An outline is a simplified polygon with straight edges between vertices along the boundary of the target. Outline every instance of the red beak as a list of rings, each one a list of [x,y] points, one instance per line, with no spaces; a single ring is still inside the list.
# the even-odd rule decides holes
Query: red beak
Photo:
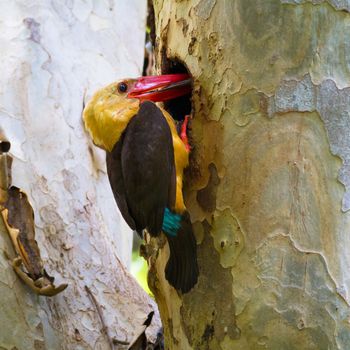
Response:
[[[128,94],[128,98],[136,98],[141,100],[139,101],[143,101],[147,100],[155,102],[159,102],[168,100],[188,94],[191,92],[191,86],[192,80],[188,74],[168,74],[170,75],[150,76],[145,76],[138,78],[132,90]]]

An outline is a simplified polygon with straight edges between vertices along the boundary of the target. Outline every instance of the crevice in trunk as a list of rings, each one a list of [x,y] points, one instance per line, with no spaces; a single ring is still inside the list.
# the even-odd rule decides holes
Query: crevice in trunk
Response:
[[[183,121],[186,115],[192,115],[192,110],[191,93],[183,96],[170,100],[164,103],[165,108],[172,116],[175,120],[179,121]],[[162,69],[162,74],[173,74],[186,73],[192,75],[183,63],[176,59],[167,59],[165,53],[163,52],[162,66],[161,71]]]
[[[147,17],[146,25],[145,42],[145,47],[144,58],[143,69],[142,76],[152,75],[154,60],[155,36],[155,18],[153,4],[152,0],[148,0]]]

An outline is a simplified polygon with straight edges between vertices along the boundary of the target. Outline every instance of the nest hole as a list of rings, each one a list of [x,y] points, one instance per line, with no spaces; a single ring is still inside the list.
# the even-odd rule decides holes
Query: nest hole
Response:
[[[164,103],[165,108],[172,116],[175,120],[180,121],[184,120],[185,116],[191,114],[192,110],[191,93],[171,100]],[[188,70],[185,65],[177,60],[171,60],[163,57],[162,68],[162,74],[175,74],[186,73],[192,76]]]

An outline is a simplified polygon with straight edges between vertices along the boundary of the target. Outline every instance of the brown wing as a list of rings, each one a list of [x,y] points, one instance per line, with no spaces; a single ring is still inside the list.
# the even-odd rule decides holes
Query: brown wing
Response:
[[[130,214],[125,195],[125,189],[121,165],[121,152],[123,144],[123,135],[116,144],[113,149],[111,153],[107,152],[106,159],[107,167],[107,171],[109,179],[113,194],[119,209],[125,221],[127,222],[131,229],[135,230],[136,226],[134,221]]]
[[[139,232],[146,227],[152,235],[157,235],[161,232],[165,207],[173,203],[175,199],[175,177],[174,154],[171,132],[169,126],[160,109],[153,103],[148,101],[141,104],[140,109],[136,116],[132,118],[122,138],[116,145],[112,152],[112,160],[107,158],[107,168],[112,188],[119,208],[128,224]]]
[[[132,119],[127,128],[124,136],[121,159],[123,176],[126,194],[126,199],[130,213],[136,224],[136,228],[147,228],[152,235],[158,235],[161,231],[165,207],[168,206],[171,183],[173,178],[174,160],[174,153],[171,132],[169,126],[160,109],[153,103],[148,101],[141,104],[138,114]]]

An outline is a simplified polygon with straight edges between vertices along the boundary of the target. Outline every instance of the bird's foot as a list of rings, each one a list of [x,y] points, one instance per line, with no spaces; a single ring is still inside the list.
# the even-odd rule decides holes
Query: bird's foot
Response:
[[[186,115],[182,124],[181,127],[180,137],[183,142],[185,146],[187,151],[190,152],[191,148],[191,146],[190,146],[187,134],[187,130],[189,119],[191,119],[191,117],[190,115]]]

